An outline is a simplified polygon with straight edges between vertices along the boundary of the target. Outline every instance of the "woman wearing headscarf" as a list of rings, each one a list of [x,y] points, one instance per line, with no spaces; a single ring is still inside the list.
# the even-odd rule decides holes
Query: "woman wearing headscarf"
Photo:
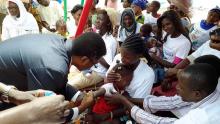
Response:
[[[123,12],[121,16],[120,27],[119,26],[117,41],[118,39],[119,43],[120,45],[128,36],[139,33],[140,31],[141,24],[136,22],[134,13],[132,9],[130,8],[126,8]]]
[[[8,10],[9,15],[6,16],[3,21],[2,32],[2,40],[4,40],[21,35],[27,34],[38,33],[39,33],[39,28],[37,23],[34,17],[30,13],[29,14],[25,8],[23,3],[19,0],[9,0],[8,3],[8,7],[7,12]]]

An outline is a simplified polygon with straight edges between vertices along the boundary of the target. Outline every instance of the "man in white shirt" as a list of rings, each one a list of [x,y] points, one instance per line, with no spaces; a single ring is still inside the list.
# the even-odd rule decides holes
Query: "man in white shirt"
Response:
[[[191,111],[188,113],[183,117],[179,119],[175,118],[171,118],[159,117],[151,114],[145,111],[132,103],[123,96],[119,94],[116,94],[112,96],[113,98],[119,102],[123,103],[131,113],[132,118],[137,122],[140,123],[161,124],[184,124],[187,122],[191,123],[189,124],[196,123],[200,123],[198,124],[205,122],[205,120],[208,120],[207,117],[202,117],[206,114],[202,113],[198,113],[196,112],[200,110],[198,109],[204,110],[202,109],[207,110],[207,108],[211,104],[215,104],[215,102],[219,100],[220,96],[219,91],[215,90],[218,82],[219,75],[219,71],[220,69],[217,70],[212,66],[208,64],[203,63],[199,63],[199,64],[190,65],[190,66],[186,68],[182,71],[178,73],[178,76],[179,82],[177,86],[177,90],[183,101],[188,102],[192,102]],[[216,124],[220,118],[216,117],[219,115],[213,115],[214,119],[213,120]],[[143,101],[144,109],[147,110],[149,106],[145,106],[145,102],[147,102],[147,98]],[[202,119],[198,119],[199,115]],[[209,73],[212,72],[214,73]]]

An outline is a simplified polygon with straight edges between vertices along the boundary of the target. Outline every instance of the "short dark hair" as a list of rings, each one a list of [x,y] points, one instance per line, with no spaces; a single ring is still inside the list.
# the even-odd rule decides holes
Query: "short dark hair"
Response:
[[[215,35],[220,36],[220,28],[216,28],[218,29],[213,30],[209,33],[210,37],[212,35]]]
[[[74,14],[78,11],[83,9],[83,6],[79,4],[78,4],[76,5],[75,5],[71,11],[71,14]]]
[[[150,35],[151,31],[152,33],[152,28],[151,24],[149,24],[145,23],[147,24],[143,24],[141,27],[142,32]]]
[[[195,63],[204,63],[212,65],[216,70],[219,75],[220,75],[220,59],[214,55],[203,55],[205,56],[201,56],[195,59],[194,62]]]
[[[81,56],[86,56],[90,58],[93,58],[98,59],[102,57],[102,56],[106,54],[106,47],[104,41],[100,35],[96,33],[92,32],[89,32],[85,33],[80,36],[73,41],[74,43],[72,49],[72,55]]]
[[[151,4],[154,4],[158,9],[159,11],[160,7],[160,2],[155,0],[151,2],[153,3]]]
[[[113,70],[117,73],[118,73],[122,76],[129,76],[133,74],[134,68],[133,68],[130,66],[128,66],[122,63],[119,63],[115,65],[112,69]]]
[[[181,72],[188,75],[189,75],[189,80],[188,78],[189,83],[187,84],[190,88],[191,90],[195,90],[207,92],[205,93],[210,94],[216,89],[218,82],[219,75],[214,67],[208,64],[204,63],[197,63],[199,64],[194,64],[187,67]]]

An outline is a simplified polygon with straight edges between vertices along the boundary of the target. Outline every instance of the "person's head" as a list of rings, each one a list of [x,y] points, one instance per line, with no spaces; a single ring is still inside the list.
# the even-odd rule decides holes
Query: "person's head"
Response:
[[[8,2],[8,10],[10,15],[12,16],[19,17],[20,15],[20,11],[18,5],[14,2],[16,1],[10,0]]]
[[[152,37],[148,39],[147,43],[147,47],[150,48],[156,47],[157,41],[157,39],[156,39]]]
[[[212,31],[211,31],[209,35],[210,35],[210,47],[219,51],[220,51],[220,28],[218,28],[216,29]]]
[[[95,64],[97,64],[99,59],[104,55],[106,54],[106,47],[104,42],[102,38],[99,34],[92,32],[89,32],[85,33],[80,36],[73,41],[73,45],[71,54],[72,56],[71,64],[74,65],[80,70],[88,69],[89,68]]]
[[[152,26],[149,24],[145,24],[143,25],[142,25],[140,29],[140,33],[142,37],[149,37],[152,31]]]
[[[147,6],[149,7],[148,10],[153,13],[156,13],[160,8],[160,2],[158,1],[153,1]]]
[[[219,72],[220,68],[220,59],[217,57],[213,55],[203,55],[205,56],[201,56],[195,59],[194,61],[195,65],[197,63],[204,63],[212,65],[216,70],[217,71],[218,71],[219,76],[220,74],[220,70]]]
[[[131,7],[131,5],[133,1],[134,0],[123,0],[123,8],[127,8]]]
[[[207,22],[213,24],[217,24],[220,19],[220,8],[218,7],[216,7],[212,9],[208,12],[208,15],[206,19]]]
[[[122,44],[120,49],[121,55],[121,59],[123,64],[128,65],[133,65],[137,63],[138,61],[139,63],[139,58],[142,57],[146,49],[145,50],[145,45],[143,39],[139,36],[141,35],[136,34],[134,35],[132,35],[126,38],[124,42]]]
[[[45,6],[45,7],[49,6],[50,2],[50,0],[37,0],[37,2],[41,5]]]
[[[56,23],[56,29],[58,33],[59,34],[63,36],[65,36],[67,31],[66,23],[63,19],[59,19]]]
[[[109,34],[111,34],[113,31],[112,23],[111,23],[110,19],[106,10],[98,10],[97,13],[96,28],[97,29],[99,30],[101,35],[103,35],[107,32]]]
[[[121,20],[120,25],[125,28],[127,27],[128,28],[134,26],[136,24],[135,17],[133,10],[129,8],[128,8],[124,10],[121,16]]]
[[[130,67],[125,65],[125,64],[120,63],[116,65],[115,65],[112,70],[116,73],[120,74],[121,78],[120,81],[113,82],[114,87],[119,90],[124,90],[126,87],[127,86],[129,85],[133,77],[133,73],[134,69]]]
[[[160,18],[159,18],[157,22],[158,30],[158,37],[161,38],[162,36],[162,30],[163,30],[169,35],[171,35],[177,33],[182,34],[186,36],[187,35],[186,31],[183,26],[180,19],[179,15],[173,10],[169,10],[165,12],[164,12]]]
[[[158,31],[158,27],[157,24],[152,24],[152,33],[156,36]]]
[[[93,2],[91,6],[91,10],[93,11],[96,10],[96,6],[99,2],[99,0],[93,0]]]
[[[182,97],[183,101],[190,102],[198,102],[200,101],[215,91],[216,88],[218,83],[219,74],[215,68],[212,65],[203,63],[197,63],[199,64],[194,64],[187,67],[183,70],[179,72],[177,76],[178,78],[178,83],[176,87],[178,94]],[[210,73],[211,72],[213,73]]]
[[[76,25],[78,25],[81,14],[82,14],[83,6],[79,5],[75,5],[71,11],[71,13],[75,21]]]
[[[132,5],[131,3],[131,8],[132,8],[136,16],[137,16],[141,14],[142,14],[142,9],[143,11],[146,7],[146,2],[147,4],[146,0],[133,0]]]

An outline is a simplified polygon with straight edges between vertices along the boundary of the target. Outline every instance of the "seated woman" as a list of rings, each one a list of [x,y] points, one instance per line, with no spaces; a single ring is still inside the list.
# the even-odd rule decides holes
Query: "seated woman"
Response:
[[[8,3],[8,9],[9,15],[6,16],[3,21],[2,28],[2,40],[4,40],[21,35],[27,34],[38,33],[39,33],[39,28],[37,23],[35,19],[32,14],[29,13],[25,8],[23,3],[19,0],[9,0]]]
[[[158,28],[158,35],[159,39],[163,41],[163,58],[161,58],[153,54],[151,54],[152,59],[166,69],[168,68],[172,68],[179,63],[188,56],[189,53],[191,48],[191,43],[188,34],[184,28],[182,24],[179,16],[175,11],[171,10],[164,12],[162,16],[158,19],[158,24],[157,22]],[[157,90],[157,92],[161,92],[160,86]],[[162,34],[163,30],[164,30],[166,34]],[[173,95],[176,93],[174,92],[173,91],[174,94]]]
[[[141,24],[136,22],[135,17],[135,15],[132,9],[128,8],[126,8],[123,12],[121,16],[120,26],[118,30],[118,34],[117,39],[119,42],[120,45],[128,36],[136,34],[140,32]]]
[[[100,88],[99,90],[93,92],[95,98],[99,97],[100,96],[96,102],[92,109],[92,113],[89,115],[93,118],[90,121],[101,124],[104,123],[109,123],[113,124],[116,123],[120,123],[120,121],[116,118],[116,114],[113,118],[113,112],[118,110],[119,108],[120,110],[120,106],[109,104],[108,104],[103,95],[104,95],[106,91],[105,90],[104,88]],[[120,81],[118,81],[112,82],[113,86],[118,93],[123,94],[125,93],[125,89],[130,83],[132,79],[133,75],[133,73],[134,69],[130,67],[123,64],[117,64],[117,65],[113,67],[112,71],[114,71],[117,73],[122,77]],[[113,90],[112,92],[114,92]]]

